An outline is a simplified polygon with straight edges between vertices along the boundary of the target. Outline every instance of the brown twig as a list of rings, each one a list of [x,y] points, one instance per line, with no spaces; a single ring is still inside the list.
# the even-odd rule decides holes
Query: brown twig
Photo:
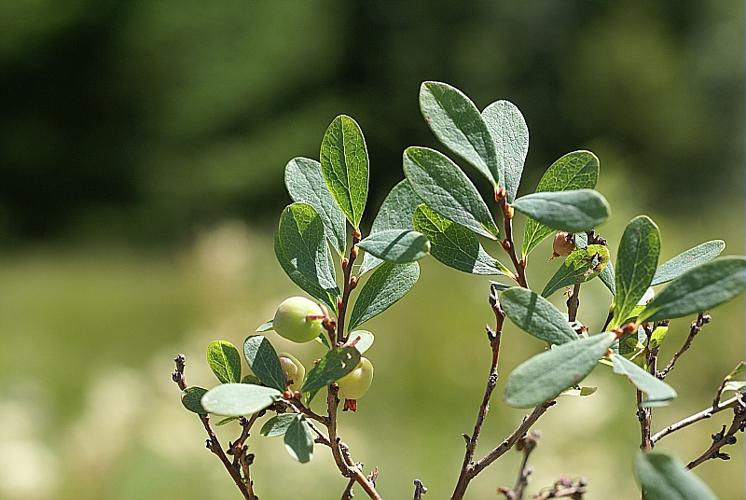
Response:
[[[643,452],[653,450],[654,444],[651,437],[652,429],[652,408],[643,406],[643,393],[640,389],[636,390],[637,406],[637,416],[640,424],[641,438],[640,448]],[[654,377],[657,372],[657,360],[658,350],[656,348],[646,352],[646,365],[649,371]],[[644,324],[644,327],[649,341],[652,331],[648,324]]]
[[[581,500],[587,491],[587,482],[584,478],[572,479],[562,477],[550,487],[543,489],[532,498],[535,500],[546,500],[554,498],[570,498],[573,500]]]
[[[357,229],[353,229],[352,236],[352,242],[349,257],[342,259],[343,281],[343,290],[342,295],[338,300],[338,308],[336,338],[337,342],[343,344],[346,340],[344,333],[344,327],[346,310],[349,300],[350,294],[357,284],[357,277],[352,274],[354,263],[359,251],[357,245],[361,239],[361,232]]]
[[[529,288],[525,272],[527,263],[526,259],[518,259],[516,252],[513,234],[512,222],[514,210],[507,201],[506,192],[503,187],[499,187],[495,193],[495,200],[499,205],[503,214],[505,237],[501,242],[502,247],[510,257],[516,271],[516,280],[521,287]]]
[[[254,494],[252,488],[245,483],[238,468],[232,464],[221,446],[217,437],[212,429],[209,416],[200,414],[199,417],[207,434],[206,447],[218,457],[238,488],[245,500],[258,500]],[[176,369],[172,374],[172,379],[183,392],[187,387],[184,374],[185,366],[185,356],[179,354],[174,360]]]
[[[651,437],[654,443],[670,434],[700,421],[711,418],[715,414],[727,409],[735,406],[739,401],[739,396],[735,396],[731,398],[719,403],[717,407],[709,407],[701,411],[668,426]]]
[[[414,479],[414,487],[415,485],[413,500],[422,500],[422,496],[427,493],[427,489],[424,485],[422,481],[418,479]]]
[[[353,477],[348,482],[346,487],[343,492],[341,496],[341,500],[349,500],[353,498],[354,496],[352,489],[356,481]]]
[[[498,493],[503,495],[509,500],[522,500],[524,496],[525,490],[528,485],[529,478],[533,471],[532,467],[528,465],[528,461],[532,452],[537,446],[540,435],[539,431],[532,431],[517,442],[516,447],[523,455],[516,482],[512,489],[502,487],[498,489]]]
[[[695,321],[690,324],[690,331],[684,343],[680,349],[674,353],[671,359],[663,370],[657,373],[658,379],[664,379],[672,371],[680,357],[690,348],[694,339],[706,323],[707,324],[711,321],[711,317],[708,313],[701,312]]]
[[[741,393],[736,405],[733,406],[734,415],[731,423],[729,427],[724,425],[721,431],[711,436],[713,441],[710,447],[687,465],[687,469],[692,469],[706,461],[712,459],[730,460],[730,456],[720,450],[725,446],[735,444],[737,440],[737,434],[744,431],[746,427],[746,401]]]
[[[579,305],[579,294],[581,283],[576,283],[573,287],[572,291],[566,302],[567,307],[568,311],[568,321],[571,323],[576,321]]]

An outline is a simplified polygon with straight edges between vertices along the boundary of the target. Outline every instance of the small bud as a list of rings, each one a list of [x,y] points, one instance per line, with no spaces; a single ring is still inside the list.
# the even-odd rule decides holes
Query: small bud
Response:
[[[357,245],[354,245],[351,250],[351,255],[353,258],[357,258],[359,253],[359,249]]]
[[[556,233],[553,243],[553,251],[552,258],[563,256],[567,256],[575,250],[574,234],[560,231]]]
[[[512,219],[514,216],[514,209],[511,205],[507,204],[506,204],[503,210],[504,215],[506,219]]]
[[[344,402],[343,411],[349,411],[356,412],[357,408],[357,400],[353,399],[345,399]]]
[[[501,240],[501,245],[506,251],[510,251],[511,247],[511,244],[509,240],[507,239]]]
[[[496,189],[494,193],[494,197],[495,201],[499,203],[500,201],[506,197],[506,191],[504,187],[501,186]]]

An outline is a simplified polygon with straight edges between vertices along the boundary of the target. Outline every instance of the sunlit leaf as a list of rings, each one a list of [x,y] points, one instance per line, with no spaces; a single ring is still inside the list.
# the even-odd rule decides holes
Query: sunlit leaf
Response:
[[[268,407],[280,398],[281,392],[269,387],[239,383],[225,383],[210,390],[202,397],[201,402],[205,410],[213,414],[225,416],[242,416],[256,413]]]

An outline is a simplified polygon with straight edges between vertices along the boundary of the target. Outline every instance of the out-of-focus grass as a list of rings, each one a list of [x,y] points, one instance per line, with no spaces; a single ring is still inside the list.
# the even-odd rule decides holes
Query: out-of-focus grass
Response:
[[[180,407],[178,392],[169,377],[174,353],[183,352],[188,356],[187,381],[209,387],[216,383],[203,361],[207,342],[220,337],[239,345],[247,334],[270,316],[281,298],[298,293],[274,261],[270,235],[230,223],[203,234],[193,244],[169,255],[99,249],[41,248],[0,256],[0,422],[0,499],[210,499],[238,497],[217,461],[205,450],[199,421]],[[426,482],[433,498],[444,498],[451,490],[464,448],[461,433],[469,432],[483,388],[489,359],[483,328],[492,318],[486,302],[488,280],[457,273],[427,258],[419,285],[389,312],[366,325],[378,339],[369,355],[377,369],[371,393],[359,403],[359,413],[341,415],[341,430],[356,459],[381,469],[379,487],[386,498],[408,498],[415,476]],[[593,397],[579,399],[563,398],[536,426],[544,432],[533,458],[532,492],[563,474],[588,477],[592,498],[637,498],[631,467],[639,439],[632,386],[600,366],[587,382],[600,388]],[[723,375],[743,356],[743,298],[713,311],[713,319],[669,379],[681,396],[671,407],[655,410],[654,429],[706,406]],[[256,454],[255,479],[262,498],[336,499],[344,485],[325,449],[319,448],[312,464],[301,466],[286,456],[281,440],[254,437],[249,441]],[[727,213],[704,213],[701,219],[681,221],[658,220],[663,234],[663,260],[706,239],[725,237],[729,254],[743,254],[743,221],[739,210]],[[499,384],[481,440],[480,455],[512,429],[524,413],[499,404],[503,380],[514,366],[543,347],[509,323],[504,339]],[[722,498],[737,498],[742,494],[742,442],[731,448],[732,461],[707,463],[696,470]],[[726,414],[661,442],[660,447],[687,460],[704,450]],[[513,484],[519,455],[512,451],[473,483],[469,498],[494,498],[496,486]],[[607,178],[601,188],[615,202],[612,219],[601,229],[614,251],[624,224],[634,214],[634,203],[623,203],[624,179]],[[602,324],[610,296],[598,282],[582,287],[580,319],[596,330]],[[558,263],[549,261],[547,241],[532,256],[529,278],[533,284],[542,285]],[[296,347],[269,333],[279,350],[290,350],[308,364],[322,352],[315,343]],[[662,357],[666,361],[686,336],[689,319],[674,321]],[[219,431],[225,441],[237,430],[228,425]],[[552,299],[560,307],[564,299],[559,292]]]

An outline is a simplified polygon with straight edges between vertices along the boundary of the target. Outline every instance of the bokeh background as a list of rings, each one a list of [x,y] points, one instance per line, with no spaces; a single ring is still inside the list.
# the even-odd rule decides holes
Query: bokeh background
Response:
[[[401,150],[412,143],[438,147],[418,111],[417,94],[421,80],[446,80],[467,92],[481,108],[498,98],[509,99],[523,109],[532,137],[521,192],[531,190],[547,165],[566,152],[586,147],[602,158],[600,189],[612,203],[613,216],[601,229],[614,250],[625,223],[636,214],[649,213],[662,228],[664,259],[707,239],[725,238],[730,254],[744,254],[744,14],[742,2],[579,0],[370,2],[335,0],[114,1],[110,0],[12,0],[0,2],[0,398],[0,499],[220,499],[238,497],[217,461],[206,451],[199,421],[182,409],[170,375],[174,353],[187,354],[189,382],[209,386],[215,383],[204,362],[204,346],[218,337],[238,344],[295,289],[274,260],[270,241],[279,211],[289,200],[282,183],[284,164],[294,156],[316,157],[324,129],[336,114],[349,113],[360,122],[369,143],[372,179],[366,225],[390,187],[401,178]],[[369,356],[376,365],[376,382],[356,415],[342,415],[342,432],[358,460],[381,469],[379,488],[387,498],[409,498],[415,476],[431,487],[427,498],[445,498],[452,488],[464,447],[460,434],[470,430],[490,359],[482,327],[490,318],[487,280],[449,270],[431,259],[424,262],[421,282],[404,300],[368,325],[378,338]],[[631,462],[639,442],[632,387],[599,367],[589,380],[600,389],[591,398],[564,399],[537,425],[543,432],[530,492],[564,475],[588,477],[592,499],[636,498]],[[743,298],[713,311],[713,320],[669,379],[682,395],[671,407],[655,411],[654,428],[705,407],[723,375],[743,357]],[[289,460],[279,440],[254,438],[256,488],[262,498],[336,499],[344,487],[324,449],[305,467]],[[729,462],[706,463],[696,470],[723,499],[743,497],[743,445],[739,441]],[[705,449],[725,414],[660,443],[686,461]],[[470,498],[494,498],[496,486],[513,484],[519,456],[512,452],[473,483]],[[523,412],[504,408],[496,397],[482,436],[483,452],[515,426]],[[502,375],[542,347],[510,325],[504,341]],[[580,320],[599,328],[611,297],[595,281],[582,289]],[[535,252],[528,278],[542,284],[556,267],[546,243]],[[687,335],[687,319],[674,322],[662,357],[666,359]],[[276,341],[308,363],[321,353],[316,346],[292,346]],[[227,440],[237,429],[224,427],[221,436]]]

